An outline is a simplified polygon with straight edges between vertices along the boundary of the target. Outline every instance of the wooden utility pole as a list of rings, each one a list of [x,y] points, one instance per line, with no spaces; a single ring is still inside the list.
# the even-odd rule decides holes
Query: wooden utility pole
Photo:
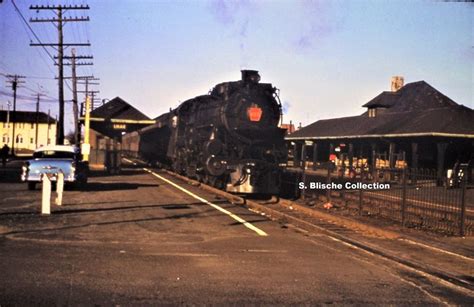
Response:
[[[72,66],[73,94],[73,105],[74,127],[74,141],[76,145],[79,145],[80,141],[80,139],[78,135],[78,107],[77,90],[76,69],[76,64],[75,51],[74,47],[71,51],[71,58],[72,56],[71,62]]]
[[[8,81],[6,81],[12,85],[13,95],[13,113],[11,119],[12,124],[13,122],[12,137],[12,143],[11,154],[14,155],[15,145],[16,141],[15,134],[15,128],[17,119],[16,116],[16,107],[17,89],[19,84],[23,83],[25,82],[20,80],[26,77],[24,76],[16,75],[16,74],[14,75],[7,75]]]
[[[88,10],[90,6],[86,5],[31,5],[30,9],[38,11],[43,10],[51,10],[55,11],[57,17],[53,18],[31,18],[29,22],[51,22],[56,25],[58,32],[58,43],[31,43],[30,46],[43,46],[56,47],[58,53],[57,57],[58,73],[58,87],[59,109],[59,120],[57,125],[56,144],[64,144],[64,73],[63,69],[64,63],[63,64],[64,56],[64,47],[75,46],[90,46],[90,43],[63,43],[63,27],[66,22],[89,21],[89,17],[63,17],[63,12],[71,10]]]
[[[36,119],[35,142],[35,148],[38,148],[38,139],[39,121],[39,113],[40,99],[40,95],[38,92],[37,96],[36,111]]]
[[[79,62],[76,60],[85,59],[93,59],[93,56],[89,55],[88,56],[84,55],[76,55],[74,47],[71,51],[71,56],[63,56],[63,60],[70,60],[70,63],[63,63],[63,65],[71,66],[71,70],[72,74],[71,79],[72,79],[73,103],[74,127],[74,143],[79,146],[81,139],[81,131],[79,121],[78,99],[78,95],[77,85],[79,84],[78,80],[84,79],[85,77],[87,81],[89,77],[93,79],[93,76],[83,76],[77,77],[77,66],[92,65],[94,64],[91,62]],[[62,77],[65,79],[69,79],[69,77]]]
[[[50,140],[50,109],[48,109],[47,125],[47,138],[46,142],[47,144],[45,145],[50,145],[49,138]]]

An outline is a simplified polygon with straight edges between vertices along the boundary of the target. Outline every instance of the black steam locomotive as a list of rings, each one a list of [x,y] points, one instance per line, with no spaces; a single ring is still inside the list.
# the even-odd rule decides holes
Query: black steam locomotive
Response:
[[[189,99],[170,112],[162,115],[156,119],[157,123],[145,128],[134,134],[125,135],[123,139],[124,148],[129,144],[138,144],[138,155],[145,160],[167,165],[177,172],[230,192],[242,194],[279,194],[280,163],[286,163],[287,151],[284,142],[285,129],[278,128],[281,111],[281,107],[276,90],[271,84],[259,83],[260,77],[257,71],[243,70],[241,81],[220,83],[208,94]]]

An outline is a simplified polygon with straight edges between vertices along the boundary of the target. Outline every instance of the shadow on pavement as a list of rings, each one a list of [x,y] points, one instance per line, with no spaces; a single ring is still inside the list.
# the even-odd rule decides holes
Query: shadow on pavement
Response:
[[[2,236],[31,233],[39,233],[41,232],[65,230],[81,228],[93,226],[101,226],[119,224],[123,224],[145,222],[165,220],[186,219],[196,218],[201,217],[208,217],[210,212],[214,212],[218,214],[214,209],[210,208],[208,209],[197,212],[193,212],[160,217],[154,217],[134,219],[125,219],[116,221],[112,221],[94,222],[75,225],[60,226],[35,229],[29,229],[15,230],[8,232],[2,234]],[[69,210],[72,211],[78,212],[81,210]],[[62,213],[60,212],[55,212],[54,215]],[[153,205],[159,207],[164,205]],[[74,213],[72,212],[63,212],[66,213]],[[112,208],[116,210],[118,208]]]
[[[0,167],[0,183],[20,183],[21,181],[20,177],[21,175],[21,169],[19,168],[1,168],[1,165]]]
[[[144,209],[157,208],[162,208],[168,210],[173,210],[192,209],[191,206],[208,206],[201,202],[194,202],[196,203],[172,204],[153,204],[147,205],[125,206],[116,207],[98,208],[89,208],[67,209],[63,209],[56,211],[54,211],[53,215],[64,215],[78,213],[100,212],[115,211],[123,211]],[[23,216],[37,215],[37,210],[33,211],[29,210],[0,212],[0,216]],[[63,208],[66,208],[73,205],[65,203]],[[79,205],[86,205],[84,204],[76,204]],[[88,203],[89,205],[94,203]],[[225,201],[220,202],[224,203]],[[214,202],[217,204],[218,202]]]
[[[145,172],[141,169],[135,168],[137,169],[132,168],[128,168],[126,169],[121,169],[119,173],[113,174],[106,171],[95,170],[91,170],[89,173],[89,177],[103,177],[120,176],[124,176],[135,175],[144,173]]]
[[[136,189],[140,187],[157,187],[160,185],[158,184],[140,184],[136,183],[118,182],[109,183],[97,182],[90,182],[82,188],[78,189],[81,191],[102,191],[123,190],[127,190]]]

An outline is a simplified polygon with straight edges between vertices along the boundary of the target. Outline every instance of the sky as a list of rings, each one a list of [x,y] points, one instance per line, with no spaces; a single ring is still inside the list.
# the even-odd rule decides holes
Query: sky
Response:
[[[6,82],[5,74],[26,75],[25,82],[18,91],[17,110],[35,110],[34,94],[39,90],[44,94],[39,108],[55,116],[58,112],[57,68],[44,48],[30,46],[30,40],[36,42],[32,32],[21,18],[51,18],[54,12],[29,10],[30,4],[89,4],[90,10],[66,12],[66,16],[90,16],[90,21],[65,24],[65,42],[91,42],[91,47],[76,47],[76,53],[80,55],[93,55],[94,66],[82,66],[78,68],[78,75],[93,75],[100,79],[100,85],[94,87],[99,93],[99,99],[110,99],[119,96],[148,116],[154,118],[190,98],[207,93],[217,83],[240,79],[240,69],[259,70],[263,82],[272,84],[279,89],[284,111],[284,122],[300,123],[304,126],[320,119],[358,115],[365,111],[361,106],[383,91],[390,90],[390,78],[396,75],[404,76],[406,83],[424,80],[458,103],[474,108],[473,62],[474,58],[474,3],[419,1],[297,1],[283,0],[247,1],[197,0],[186,1],[112,0],[15,1],[20,13],[16,11],[11,0],[3,0],[0,4],[0,108],[6,109],[8,101],[12,101],[11,90]],[[28,23],[43,43],[57,42],[57,31],[52,23]],[[72,130],[72,103],[66,102],[66,130]],[[72,98],[69,82],[65,89],[66,100]],[[52,57],[57,53],[53,48],[46,48]],[[71,75],[70,68],[65,67],[65,75]]]

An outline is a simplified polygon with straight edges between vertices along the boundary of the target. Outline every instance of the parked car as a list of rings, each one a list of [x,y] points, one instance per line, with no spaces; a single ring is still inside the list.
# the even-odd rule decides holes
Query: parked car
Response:
[[[82,161],[82,155],[79,148],[76,146],[62,145],[56,145],[52,146],[47,146],[36,149],[33,154],[33,159],[27,161],[22,168],[21,180],[28,183],[28,190],[35,190],[36,184],[40,182],[43,174],[57,174],[60,170],[64,175],[64,180],[66,185],[75,185],[81,186],[87,183],[89,167],[88,162]],[[56,182],[56,177],[52,175],[51,180]]]

